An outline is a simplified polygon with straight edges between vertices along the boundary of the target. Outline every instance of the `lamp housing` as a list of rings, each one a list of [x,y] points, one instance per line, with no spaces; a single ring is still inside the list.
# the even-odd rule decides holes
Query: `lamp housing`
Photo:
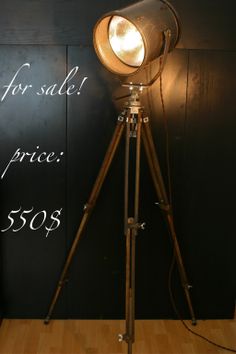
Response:
[[[93,39],[95,50],[100,60],[108,70],[119,75],[123,75],[128,76],[134,74],[150,62],[163,54],[165,43],[165,38],[164,33],[169,30],[170,34],[169,52],[177,45],[180,35],[180,24],[178,16],[174,8],[165,0],[143,0],[119,10],[112,11],[106,14],[99,19],[94,28]]]

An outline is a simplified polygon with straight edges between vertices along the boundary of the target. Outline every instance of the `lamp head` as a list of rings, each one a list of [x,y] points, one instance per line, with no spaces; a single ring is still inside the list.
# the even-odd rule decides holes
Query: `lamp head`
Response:
[[[134,74],[150,62],[164,53],[165,39],[164,32],[168,30],[171,35],[169,50],[172,50],[176,45],[179,39],[180,33],[180,26],[177,14],[172,6],[166,0],[144,0],[121,9],[106,14],[95,24],[93,40],[95,49],[100,60],[107,69],[119,75],[123,75],[127,76]]]

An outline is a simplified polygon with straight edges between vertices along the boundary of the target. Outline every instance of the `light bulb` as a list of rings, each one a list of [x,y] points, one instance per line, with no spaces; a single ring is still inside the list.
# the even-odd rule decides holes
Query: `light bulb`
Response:
[[[135,67],[139,67],[142,63],[144,59],[144,55],[145,53],[144,49],[144,45],[142,37],[140,33],[137,29],[131,22],[120,16],[113,16],[111,20],[110,20],[108,32],[109,32],[109,41],[113,51],[118,58],[127,65]]]

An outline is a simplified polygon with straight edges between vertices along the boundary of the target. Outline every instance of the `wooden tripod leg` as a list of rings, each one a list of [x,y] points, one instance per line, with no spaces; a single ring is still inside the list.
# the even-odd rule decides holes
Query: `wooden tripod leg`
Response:
[[[108,148],[101,167],[88,201],[84,208],[84,214],[73,242],[67,257],[55,292],[47,315],[44,322],[46,324],[48,324],[52,314],[55,305],[59,296],[62,287],[63,287],[67,273],[77,246],[82,233],[87,223],[93,209],[102,186],[108,171],[121,138],[124,127],[124,121],[118,120],[114,133]]]
[[[130,229],[127,230],[126,239],[126,300],[126,317],[125,315],[126,321],[126,337],[124,338],[127,342],[128,343],[130,338],[129,337],[131,321],[130,315],[131,311],[131,288],[130,284],[131,272],[131,234]]]
[[[132,228],[128,228],[126,235],[126,332],[123,336],[123,340],[127,341],[128,347],[128,354],[132,354],[132,345],[135,340],[135,281],[135,264],[136,242],[136,230]],[[134,221],[134,218],[129,218],[128,222],[132,225]]]
[[[126,238],[126,317],[126,332],[124,335],[120,335],[121,340],[125,340],[128,346],[128,354],[132,354],[132,345],[135,340],[135,271],[136,241],[138,230],[141,227],[138,222],[139,204],[140,176],[140,161],[141,139],[142,113],[141,108],[138,113],[137,121],[135,126],[132,126],[133,122],[133,117],[132,113],[127,116],[125,150],[125,162],[124,205],[124,231]],[[135,187],[134,202],[133,207],[134,217],[127,217],[130,211],[129,206],[129,186],[130,178],[129,180],[130,160],[130,142],[131,136],[135,136],[136,140],[135,170],[135,182],[134,180]]]
[[[131,321],[130,325],[131,341],[130,339],[131,344],[133,344],[135,340],[135,271],[136,267],[135,263],[136,255],[136,230],[132,230],[131,233],[131,281],[130,279],[131,285],[131,295],[130,293],[131,313],[130,312]]]
[[[172,211],[171,207],[169,203],[162,176],[160,167],[155,148],[151,131],[148,121],[143,124],[142,136],[147,157],[152,177],[159,201],[159,205],[163,212],[167,223],[168,228],[173,244],[174,252],[181,280],[182,286],[184,290],[192,321],[192,324],[196,325],[196,320],[192,304],[189,290],[190,286],[188,282],[186,273],[177,238],[174,224]]]

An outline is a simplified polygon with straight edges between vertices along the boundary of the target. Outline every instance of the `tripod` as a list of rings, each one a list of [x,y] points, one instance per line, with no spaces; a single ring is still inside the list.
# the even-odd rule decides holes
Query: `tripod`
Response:
[[[88,221],[114,156],[125,128],[126,131],[125,136],[125,170],[124,193],[124,233],[126,237],[126,299],[125,303],[126,323],[126,330],[125,334],[119,336],[119,341],[125,341],[128,345],[128,354],[132,354],[132,345],[135,339],[135,265],[136,237],[139,230],[144,228],[144,223],[139,223],[139,202],[140,180],[140,162],[141,138],[142,138],[150,170],[154,185],[158,198],[160,207],[164,215],[173,244],[175,258],[178,268],[182,284],[193,324],[196,324],[195,316],[192,305],[189,291],[190,287],[187,278],[174,226],[171,206],[168,200],[158,160],[155,149],[148,117],[144,117],[143,110],[139,98],[139,90],[136,86],[132,88],[128,104],[118,118],[117,124],[112,138],[93,188],[88,201],[84,208],[84,213],[76,235],[68,255],[63,269],[47,315],[44,322],[45,324],[49,323],[53,310],[63,285],[74,254],[81,235]],[[135,170],[133,212],[133,216],[129,217],[129,195],[130,187],[129,183],[130,165],[130,146],[132,138],[135,138],[135,162],[136,160]]]

